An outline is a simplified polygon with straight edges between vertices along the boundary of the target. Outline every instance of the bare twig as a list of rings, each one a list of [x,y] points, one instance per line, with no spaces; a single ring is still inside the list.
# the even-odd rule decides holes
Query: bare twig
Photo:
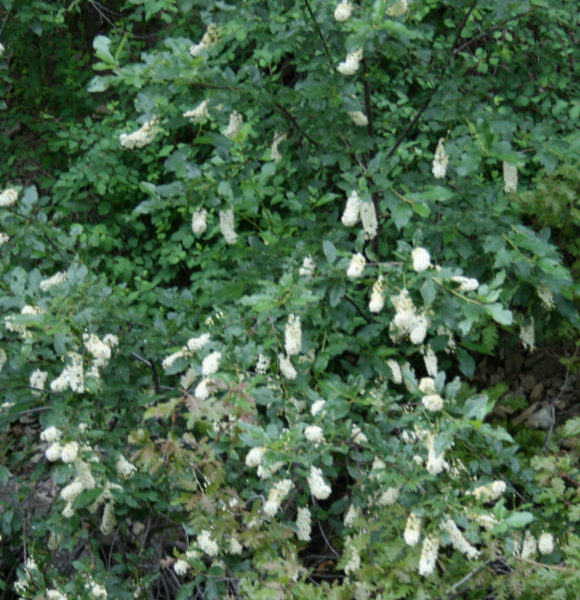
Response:
[[[310,137],[302,128],[298,123],[294,117],[284,107],[277,103],[274,103],[275,106],[280,113],[293,123],[293,124],[304,137],[309,140],[312,144],[318,148],[320,147],[319,143]]]
[[[148,366],[152,370],[154,379],[155,393],[160,394],[161,389],[159,376],[155,365],[153,361],[150,361],[142,357],[135,352],[131,351],[131,355],[138,360]]]
[[[320,37],[326,53],[331,63],[332,61],[331,55],[319,25],[315,17],[310,5],[309,0],[305,0],[306,5],[311,18],[314,24],[316,30],[319,36]]]

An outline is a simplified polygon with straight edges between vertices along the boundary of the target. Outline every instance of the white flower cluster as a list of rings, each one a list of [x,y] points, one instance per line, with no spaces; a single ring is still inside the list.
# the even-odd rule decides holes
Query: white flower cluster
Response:
[[[424,355],[424,361],[427,372],[431,378],[436,378],[438,373],[438,362],[437,357],[431,347],[432,346],[428,346],[426,351]]]
[[[535,330],[534,319],[531,317],[529,325],[522,325],[520,329],[520,338],[525,349],[531,351],[535,351]]]
[[[337,6],[335,10],[334,15],[335,20],[339,22],[343,22],[347,21],[350,17],[353,9],[353,5],[347,0],[342,0]]]
[[[354,424],[353,423],[351,430],[351,439],[354,443],[361,444],[368,442],[368,439],[364,433],[362,432],[361,428]]]
[[[308,478],[309,487],[312,494],[317,500],[326,500],[331,494],[332,490],[330,486],[324,481],[322,471],[321,469],[312,466]]]
[[[384,306],[385,300],[383,296],[383,293],[385,289],[383,276],[379,276],[377,280],[373,285],[371,292],[371,296],[369,304],[369,312],[377,314],[381,312]]]
[[[415,512],[411,512],[407,520],[405,530],[403,536],[406,544],[410,546],[414,546],[418,544],[420,540],[421,532],[421,519]]]
[[[174,571],[177,575],[182,576],[186,574],[189,569],[189,563],[186,561],[182,559],[177,559],[173,566]]]
[[[225,137],[233,141],[239,136],[243,123],[243,117],[236,111],[234,111],[230,114],[228,126],[224,132]]]
[[[425,443],[428,453],[428,457],[426,467],[427,471],[432,475],[437,475],[449,468],[449,464],[444,460],[444,452],[437,454],[435,450],[435,436],[429,432],[424,436]]]
[[[337,70],[343,75],[347,76],[351,76],[355,74],[359,68],[363,57],[363,50],[364,49],[360,48],[355,51],[347,55],[346,60],[342,62],[338,65]]]
[[[0,193],[0,207],[7,207],[13,205],[18,199],[18,193],[16,189],[12,188],[9,188]]]
[[[290,314],[285,329],[285,349],[288,356],[299,354],[302,347],[302,337],[301,322],[300,318],[294,314]]]
[[[94,357],[100,359],[106,360],[110,359],[111,355],[111,346],[98,338],[95,334],[89,334],[85,333],[83,336],[83,342],[88,352]]]
[[[51,590],[47,590],[46,595],[47,600],[67,600],[67,596],[59,591],[55,589],[49,589]]]
[[[238,236],[235,230],[234,214],[233,209],[230,208],[225,211],[219,211],[220,229],[223,236],[227,244],[236,244]]]
[[[360,214],[364,232],[365,239],[370,240],[377,236],[378,229],[378,224],[376,211],[373,202],[361,202],[360,209]]]
[[[299,269],[299,275],[309,278],[313,276],[316,268],[316,265],[310,254],[304,258],[302,265]]]
[[[9,236],[5,233],[4,232],[0,232],[0,246],[1,246],[5,243],[6,243],[10,240]]]
[[[407,0],[400,0],[394,4],[387,9],[386,14],[391,17],[394,18],[404,15],[408,9],[408,5]]]
[[[441,529],[449,534],[452,546],[457,550],[471,559],[477,558],[480,553],[476,548],[469,543],[455,523],[451,518],[446,518],[440,525]]]
[[[222,354],[218,351],[214,351],[205,358],[202,363],[202,374],[204,378],[210,377],[217,372],[219,368],[219,364]]]
[[[137,470],[137,467],[133,464],[125,459],[126,458],[121,454],[116,464],[116,468],[118,473],[124,479],[130,479]]]
[[[443,409],[444,403],[442,397],[438,394],[430,394],[422,397],[422,403],[426,410],[431,412],[435,412],[439,411]]]
[[[344,225],[348,227],[354,226],[358,221],[360,213],[360,209],[361,201],[357,191],[353,190],[349,196],[347,200],[346,206],[343,214],[341,220]]]
[[[207,211],[204,209],[196,208],[195,212],[193,213],[191,227],[192,225],[192,230],[195,235],[200,235],[204,233],[207,229]]]
[[[414,249],[413,248],[411,255],[412,255],[413,267],[416,272],[420,273],[428,269],[431,265],[430,254],[425,248],[419,247]]]
[[[251,468],[256,467],[261,464],[264,455],[265,449],[264,447],[253,447],[248,453],[245,460],[246,465]]]
[[[397,503],[399,497],[400,489],[393,487],[389,487],[378,496],[376,501],[379,506],[391,506]]]
[[[417,345],[422,344],[426,336],[429,324],[429,318],[424,314],[418,314],[408,293],[407,289],[403,289],[398,295],[390,297],[396,312],[390,327],[393,332],[392,339],[396,344],[404,335],[409,335],[409,338],[413,344]]]
[[[537,541],[533,535],[528,531],[526,531],[523,542],[521,550],[520,556],[525,559],[531,559],[536,554],[537,550]]]
[[[282,155],[279,151],[277,146],[287,139],[287,133],[279,134],[276,132],[274,136],[274,139],[271,146],[271,158],[275,163],[279,163],[282,159]]]
[[[238,538],[232,535],[229,539],[229,548],[227,552],[232,555],[241,555],[243,552],[243,547],[239,541]]]
[[[26,325],[18,324],[15,323],[13,314],[5,317],[4,321],[6,329],[19,334],[24,339],[29,339],[32,337],[32,333],[28,329]],[[21,314],[35,316],[41,315],[43,312],[41,308],[35,306],[25,305],[21,310]]]
[[[403,378],[401,368],[399,364],[393,359],[388,359],[386,363],[390,370],[391,370],[393,382],[399,384],[403,382]]]
[[[117,523],[115,515],[114,505],[114,501],[112,499],[106,503],[103,512],[100,528],[101,532],[106,536],[111,535]]]
[[[554,538],[552,534],[544,532],[540,536],[538,540],[538,549],[540,553],[544,555],[551,554],[554,550]]]
[[[5,52],[5,48],[3,44],[1,42],[0,44],[0,58]]]
[[[366,115],[361,111],[347,111],[349,116],[354,124],[358,126],[364,127],[368,125],[368,119]]]
[[[320,426],[313,425],[305,427],[304,434],[308,441],[317,445],[325,441],[323,430]]]
[[[211,117],[208,111],[208,100],[204,100],[194,109],[190,110],[183,113],[183,117],[188,118],[194,123],[198,123]]]
[[[518,171],[517,167],[508,163],[504,161],[503,164],[504,190],[505,193],[511,193],[517,191],[518,183]]]
[[[554,297],[551,291],[546,286],[542,284],[536,291],[538,296],[540,299],[545,309],[549,311],[554,308]]]
[[[440,138],[434,157],[432,169],[433,174],[436,179],[444,178],[446,174],[449,158],[445,151],[444,146],[444,139]]]
[[[437,536],[427,536],[423,542],[421,555],[419,565],[419,574],[425,577],[431,576],[435,569],[439,548],[439,540]]]
[[[321,412],[323,417],[326,413],[327,412],[323,410],[326,404],[325,400],[321,399],[314,402],[311,408],[311,414],[314,416],[318,415]]]
[[[475,496],[478,501],[485,502],[491,502],[500,498],[505,492],[507,487],[504,481],[498,481],[500,480],[490,483],[492,484],[479,486],[470,492],[471,495]]]
[[[278,355],[279,360],[279,364],[280,370],[282,374],[286,379],[290,380],[294,380],[297,376],[297,372],[291,362],[290,358],[281,354]]]
[[[153,116],[153,118],[145,123],[137,130],[129,134],[124,133],[120,134],[119,139],[120,144],[127,149],[142,148],[153,142],[159,130],[157,126],[158,120],[156,116]]]
[[[462,276],[451,276],[451,281],[455,282],[460,284],[458,291],[462,293],[466,293],[477,290],[479,286],[478,280],[474,278],[469,278]]]
[[[304,507],[299,507],[297,513],[296,525],[297,529],[297,537],[300,541],[304,541],[306,542],[311,540],[311,512],[308,508]]]
[[[344,572],[349,575],[356,573],[360,568],[361,562],[360,557],[360,553],[358,549],[352,545],[352,541],[349,535],[345,542],[345,549],[349,555],[349,559],[344,568]]]
[[[44,390],[47,377],[48,377],[48,373],[40,369],[36,369],[30,376],[30,386],[37,389],[32,391],[32,394],[36,396],[42,396],[42,392],[37,390]]]
[[[67,365],[59,376],[59,377],[52,381],[50,385],[51,390],[55,392],[62,392],[69,388],[74,392],[79,393],[83,393],[85,389],[84,384],[84,373],[82,356],[76,352],[68,352],[67,354],[72,364]]]
[[[271,361],[268,357],[261,353],[257,356],[256,367],[256,372],[262,375],[266,374],[270,366]]]
[[[355,253],[352,257],[347,270],[347,276],[352,279],[356,279],[360,277],[363,273],[364,269],[366,265],[366,259],[364,255],[360,253]]]
[[[204,51],[208,49],[217,41],[218,37],[218,31],[216,25],[212,23],[208,27],[206,31],[202,37],[201,41],[197,44],[190,46],[190,53],[193,57],[197,57]]]
[[[352,503],[344,516],[343,520],[345,527],[352,527],[354,523],[355,519],[359,518],[359,511],[357,507],[356,509]]]
[[[182,347],[182,349],[165,358],[162,363],[163,369],[168,369],[177,359],[191,356],[208,343],[210,339],[210,333],[205,333],[198,337],[189,339],[186,346]]]
[[[40,282],[40,289],[45,292],[52,287],[57,286],[64,284],[67,280],[67,274],[64,272],[59,272],[51,277]]]
[[[19,578],[14,585],[14,589],[17,591],[20,596],[24,596],[26,594],[31,577],[31,572],[38,569],[34,559],[30,556],[26,561],[24,567],[24,573],[23,577],[19,575]]]
[[[284,479],[277,482],[271,489],[267,500],[263,508],[263,512],[266,518],[273,518],[280,508],[282,501],[286,498],[290,491],[294,486],[293,482],[289,479]]]

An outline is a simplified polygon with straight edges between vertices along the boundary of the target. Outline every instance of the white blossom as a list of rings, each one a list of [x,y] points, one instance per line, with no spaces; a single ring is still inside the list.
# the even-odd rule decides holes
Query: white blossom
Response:
[[[429,474],[433,475],[437,475],[449,468],[449,464],[444,460],[444,452],[436,453],[435,448],[435,438],[431,432],[425,435],[425,445],[428,451],[428,459],[426,464],[426,468]]]
[[[77,478],[82,484],[84,488],[88,490],[96,488],[96,482],[92,474],[90,465],[87,463],[77,458],[75,461],[75,466],[77,473]]]
[[[421,555],[419,565],[419,574],[422,576],[427,577],[433,574],[436,564],[439,548],[439,540],[437,536],[427,536],[423,542]]]
[[[62,447],[58,442],[54,442],[49,446],[45,452],[46,458],[51,462],[55,462],[60,459]]]
[[[1,246],[5,243],[6,243],[10,240],[9,236],[5,233],[4,232],[0,232],[0,246]]]
[[[94,357],[106,360],[110,359],[111,355],[111,347],[107,344],[100,340],[97,336],[93,334],[89,334],[85,333],[83,336],[83,342],[88,352]]]
[[[0,58],[5,52],[5,47],[4,45],[0,43]]]
[[[114,507],[114,503],[110,501],[106,503],[103,512],[100,528],[101,532],[106,536],[110,535],[113,531],[116,525],[116,521]]]
[[[346,60],[338,65],[337,70],[343,75],[349,76],[354,75],[359,68],[363,55],[363,51],[361,47],[355,51],[347,55]]]
[[[261,353],[257,356],[256,368],[256,372],[262,375],[266,374],[269,368],[271,362],[269,358]]]
[[[278,356],[279,360],[279,364],[281,373],[286,379],[293,380],[297,377],[297,372],[291,363],[290,358],[280,354]]]
[[[67,600],[67,596],[59,591],[54,589],[50,589],[52,590],[47,590],[46,595],[47,600]]]
[[[278,511],[282,502],[286,497],[294,485],[290,479],[283,479],[275,484],[271,489],[267,500],[264,506],[263,511],[266,518],[272,518]]]
[[[354,424],[352,425],[351,434],[351,438],[354,443],[361,444],[368,442],[366,435],[362,432],[361,428]]]
[[[551,554],[554,550],[554,538],[551,533],[543,532],[540,536],[538,540],[538,549],[540,553],[544,555]]]
[[[120,134],[119,139],[120,144],[127,149],[142,148],[153,142],[159,130],[157,126],[158,120],[155,115],[152,119],[146,122],[137,130],[129,134],[124,133]]]
[[[243,123],[243,117],[236,111],[234,111],[230,114],[228,126],[224,132],[224,135],[228,138],[233,141],[239,136]]]
[[[408,518],[406,523],[406,527],[403,536],[406,544],[410,546],[414,546],[419,543],[420,539],[421,525],[421,519],[415,512],[411,512]]]
[[[449,158],[445,151],[444,147],[444,143],[445,139],[441,138],[438,143],[434,158],[432,170],[433,174],[436,179],[444,178],[446,174]]]
[[[348,575],[356,573],[360,568],[361,563],[360,558],[360,553],[358,549],[352,545],[352,541],[350,537],[347,537],[345,547],[349,554],[349,559],[346,564],[344,568],[345,573]]]
[[[383,276],[379,276],[377,280],[373,285],[371,292],[371,298],[369,304],[369,311],[373,313],[377,314],[381,312],[384,306],[385,300],[383,296],[384,286],[384,280]]]
[[[198,57],[202,52],[207,50],[217,41],[218,35],[218,31],[216,25],[212,23],[210,24],[202,37],[201,41],[197,44],[190,46],[190,54],[194,57]]]
[[[50,426],[44,430],[40,435],[41,440],[45,441],[50,443],[58,441],[63,436],[63,432],[54,426]]]
[[[368,125],[368,119],[366,115],[361,111],[347,111],[350,118],[355,125],[363,127]]]
[[[162,367],[166,370],[173,365],[174,362],[178,359],[191,356],[191,352],[186,348],[182,348],[182,349],[173,353],[167,357],[162,361]]]
[[[125,459],[124,455],[120,455],[118,460],[116,464],[116,468],[118,473],[123,479],[127,479],[131,477],[137,471],[137,467],[133,464]]]
[[[377,499],[377,504],[381,506],[391,506],[395,504],[398,500],[400,491],[399,488],[390,487],[380,494]]]
[[[290,356],[295,355],[300,353],[302,345],[302,339],[301,322],[300,317],[290,313],[285,329],[285,347],[287,355]]]
[[[386,364],[391,371],[393,380],[394,383],[399,384],[403,382],[403,378],[401,369],[399,364],[393,359],[388,359]]]
[[[287,133],[279,134],[276,132],[274,136],[274,139],[271,146],[271,158],[275,163],[279,163],[282,159],[282,155],[279,151],[277,146],[287,139]]]
[[[107,592],[105,587],[98,584],[91,579],[93,578],[89,578],[89,581],[85,585],[85,589],[89,590],[91,597],[96,600],[107,600]]]
[[[195,353],[208,343],[210,339],[210,333],[205,333],[200,336],[196,338],[190,338],[187,343],[187,348],[190,352]]]
[[[444,403],[442,397],[438,394],[431,394],[423,397],[422,402],[423,406],[428,410],[432,412],[436,412],[442,410]]]
[[[315,416],[321,412],[322,412],[326,403],[326,401],[321,399],[314,402],[311,408],[311,413],[314,417]]]
[[[16,189],[12,188],[9,188],[0,193],[0,207],[7,207],[13,205],[18,199],[18,193]]]
[[[378,229],[378,224],[376,211],[373,202],[361,202],[360,209],[360,214],[364,232],[365,239],[370,240],[377,236]]]
[[[65,272],[59,272],[51,277],[40,282],[40,288],[44,293],[50,288],[55,286],[59,286],[63,284],[67,281],[67,276]]]
[[[335,10],[334,15],[335,20],[339,22],[343,22],[347,21],[350,17],[353,9],[353,5],[347,0],[342,0],[337,6]]]
[[[474,278],[469,278],[462,276],[452,276],[451,281],[461,284],[457,290],[462,293],[466,293],[477,290],[479,286],[479,281]]]
[[[419,390],[424,394],[428,395],[437,393],[434,379],[431,377],[420,378],[419,385]]]
[[[219,211],[220,226],[221,232],[227,244],[236,244],[238,236],[235,230],[234,213],[232,209],[228,209],[225,211]]]
[[[207,378],[203,378],[197,386],[194,392],[195,397],[201,400],[205,400],[209,397],[211,393],[209,387],[208,387],[211,382],[211,380]]]
[[[480,553],[477,549],[468,542],[453,520],[451,518],[447,518],[440,524],[440,528],[448,533],[450,537],[452,546],[457,550],[471,559],[478,557]]]
[[[531,317],[530,322],[527,326],[522,325],[520,329],[520,338],[525,349],[531,351],[535,351],[535,332],[534,319]]]
[[[391,17],[394,18],[404,15],[408,9],[408,5],[407,0],[400,0],[394,4],[387,9],[386,14]]]
[[[542,284],[536,291],[538,296],[540,299],[545,309],[549,311],[554,308],[554,297],[551,291],[546,286]]]
[[[429,323],[429,319],[425,314],[421,314],[416,317],[412,323],[409,335],[409,338],[412,343],[416,345],[419,345],[423,343],[427,334]]]
[[[475,496],[478,501],[485,502],[490,502],[499,499],[507,489],[505,482],[500,480],[490,483],[492,484],[479,486],[470,492],[471,495]]]
[[[504,161],[503,164],[504,190],[505,193],[517,192],[518,182],[518,171],[517,167],[508,163]]]
[[[208,106],[208,100],[203,100],[196,108],[185,112],[183,115],[185,118],[189,118],[193,123],[198,123],[203,120],[211,118],[207,108]]]
[[[176,574],[182,576],[186,574],[189,568],[189,563],[183,559],[179,559],[174,563],[173,568]]]
[[[424,356],[424,361],[426,369],[429,375],[434,378],[437,377],[438,371],[438,364],[437,357],[434,352],[430,345],[428,346],[426,352]]]
[[[304,541],[306,542],[311,540],[311,512],[308,508],[304,507],[299,507],[297,513],[296,525],[297,529],[297,537],[300,541]]]
[[[220,360],[222,355],[220,351],[214,351],[205,358],[202,363],[202,372],[204,379],[209,377],[218,371],[219,367]]]
[[[299,275],[309,278],[313,276],[316,268],[316,265],[310,254],[303,259],[302,265],[299,269]]]
[[[412,250],[412,254],[413,266],[414,270],[418,273],[422,272],[426,270],[431,266],[430,255],[428,251],[425,248],[419,247]]]
[[[78,443],[73,441],[68,443],[63,446],[60,455],[60,459],[65,463],[70,463],[75,461],[78,455],[79,447]]]
[[[74,392],[80,393],[84,393],[84,372],[81,355],[75,352],[69,352],[68,355],[71,361],[70,365],[66,366],[58,378],[52,381],[50,385],[51,390],[57,392],[62,392],[69,388]]]
[[[229,548],[228,553],[234,555],[241,555],[243,552],[243,547],[236,536],[230,536],[229,541]]]
[[[316,499],[321,500],[327,499],[330,495],[332,491],[331,487],[323,480],[322,470],[316,467],[312,466],[308,478],[308,482],[311,493]]]
[[[359,218],[360,212],[361,201],[357,191],[353,190],[349,196],[341,220],[344,225],[348,227],[351,227],[357,224]]]
[[[207,211],[204,209],[197,208],[193,214],[191,224],[193,233],[196,235],[200,235],[204,233],[207,229]]]
[[[251,468],[256,467],[262,462],[265,450],[265,447],[253,447],[248,453],[245,460],[246,465]]]
[[[364,255],[360,253],[357,253],[352,256],[347,272],[347,276],[352,279],[356,279],[360,277],[364,270],[366,263],[366,259]]]
[[[318,444],[325,441],[323,430],[320,426],[312,425],[305,428],[304,432],[305,436],[308,441],[313,443]]]
[[[79,480],[75,480],[60,491],[60,496],[67,502],[73,503],[78,496],[83,492],[84,488],[83,484]]]
[[[533,557],[536,553],[538,548],[536,539],[533,535],[526,531],[523,542],[521,552],[521,557],[525,559],[529,559]]]
[[[355,519],[359,518],[359,510],[351,504],[347,512],[346,512],[343,520],[345,527],[352,527],[354,523]]]

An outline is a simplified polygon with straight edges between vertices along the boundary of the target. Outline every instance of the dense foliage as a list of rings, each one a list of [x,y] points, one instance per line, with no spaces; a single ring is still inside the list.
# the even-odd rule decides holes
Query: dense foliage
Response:
[[[468,385],[480,357],[520,343],[530,352],[538,342],[578,338],[576,210],[580,148],[577,71],[580,10],[573,1],[514,0],[320,1],[231,3],[196,0],[67,1],[1,0],[0,143],[8,150],[0,169],[0,345],[3,453],[0,468],[3,590],[6,598],[365,598],[576,598],[580,564],[578,464],[576,452],[560,453],[561,440],[574,449],[580,428],[574,419],[540,435],[490,422],[489,415],[506,386],[477,391]]]

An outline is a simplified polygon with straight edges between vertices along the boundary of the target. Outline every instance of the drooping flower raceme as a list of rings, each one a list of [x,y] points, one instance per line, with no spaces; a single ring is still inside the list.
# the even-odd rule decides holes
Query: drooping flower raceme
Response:
[[[280,370],[283,376],[287,379],[292,380],[297,377],[297,372],[293,366],[291,362],[289,357],[284,356],[283,354],[278,354]]]
[[[452,546],[457,550],[471,559],[478,557],[480,553],[476,548],[469,543],[455,523],[451,518],[446,518],[440,525],[441,529],[449,534]]]
[[[525,349],[531,351],[535,351],[535,330],[534,319],[531,317],[529,325],[522,325],[520,329],[520,338]]]
[[[324,481],[321,469],[313,466],[308,477],[308,482],[311,493],[316,499],[321,500],[327,499],[330,495],[332,491],[331,487]]]
[[[402,372],[399,364],[393,359],[387,359],[387,365],[391,371],[394,383],[399,384],[403,382]]]
[[[536,554],[537,550],[537,541],[533,535],[527,530],[523,542],[521,552],[521,557],[525,559],[530,559]]]
[[[552,534],[544,532],[540,536],[538,540],[538,549],[540,553],[544,555],[551,554],[554,550],[554,538]]]
[[[0,207],[7,207],[13,205],[18,199],[18,194],[17,189],[9,188],[0,193]]]
[[[423,542],[421,555],[419,565],[419,574],[425,577],[431,576],[435,569],[439,548],[439,540],[437,536],[427,536]]]
[[[263,459],[265,448],[261,447],[253,447],[248,453],[245,460],[246,465],[251,468],[260,465]]]
[[[46,380],[48,376],[48,373],[39,369],[37,369],[31,374],[30,379],[30,386],[38,389],[32,391],[32,395],[41,396],[42,392],[37,390],[41,389],[43,390],[45,387]]]
[[[504,161],[503,164],[504,189],[505,193],[511,193],[517,191],[518,183],[518,171],[517,167],[508,163]]]
[[[207,108],[208,106],[208,100],[203,100],[196,108],[185,112],[183,115],[185,118],[189,118],[193,123],[198,123],[202,121],[211,118]]]
[[[425,248],[419,247],[412,250],[413,267],[416,272],[420,273],[428,269],[431,265],[430,256],[428,251]]]
[[[5,48],[3,44],[1,42],[0,44],[0,58],[5,52]]]
[[[342,62],[338,65],[337,70],[343,75],[347,76],[351,76],[355,74],[359,68],[363,55],[363,50],[364,49],[360,48],[355,51],[347,55],[346,60]]]
[[[360,212],[362,224],[363,226],[365,239],[370,240],[377,236],[378,228],[378,224],[376,211],[373,202],[362,202],[360,206]]]
[[[216,373],[219,368],[219,364],[222,354],[218,351],[214,351],[205,358],[202,363],[202,371],[203,377],[207,378]]]
[[[313,276],[316,268],[316,265],[310,254],[304,258],[302,265],[299,269],[299,276],[309,277],[308,278]]]
[[[437,357],[434,352],[430,345],[428,346],[424,356],[424,361],[426,369],[430,377],[436,378],[438,373],[438,362]]]
[[[282,502],[294,486],[293,482],[289,479],[283,479],[275,484],[271,489],[267,500],[264,506],[263,511],[266,518],[274,517],[280,508]]]
[[[116,464],[116,468],[119,475],[124,479],[130,479],[137,470],[137,467],[133,464],[126,460],[124,456],[120,455],[118,460]]]
[[[350,118],[355,125],[363,127],[368,125],[368,118],[363,112],[359,111],[347,111]]]
[[[423,406],[428,410],[432,412],[436,412],[442,410],[444,403],[442,397],[438,394],[431,394],[423,397],[422,402]]]
[[[383,296],[384,287],[384,283],[383,276],[379,276],[377,280],[373,285],[371,293],[371,298],[369,304],[369,311],[373,313],[377,314],[381,312],[384,306],[385,300]]]
[[[233,209],[228,209],[225,211],[219,211],[220,227],[221,231],[226,243],[231,244],[237,243],[238,234],[235,232],[234,215]]]
[[[209,556],[217,556],[219,552],[219,547],[216,541],[212,539],[210,530],[203,530],[197,537],[197,545],[201,548],[203,552]]]
[[[394,4],[387,9],[386,14],[391,17],[394,18],[404,15],[408,9],[408,5],[407,0],[400,0]]]
[[[229,139],[233,141],[237,138],[241,130],[243,123],[243,117],[236,111],[234,111],[230,114],[228,126],[224,132],[224,135]]]
[[[353,190],[347,200],[347,203],[343,214],[341,219],[343,224],[348,227],[354,226],[358,221],[360,213],[361,200],[356,190]]]
[[[543,283],[536,291],[536,292],[542,303],[545,309],[549,311],[554,308],[554,297],[550,289],[546,287]]]
[[[479,486],[471,491],[471,495],[475,496],[477,500],[484,502],[490,502],[499,499],[507,489],[505,482],[500,480],[490,483],[492,484]]]
[[[207,211],[204,209],[197,208],[194,213],[192,217],[192,230],[195,235],[200,235],[204,233],[207,229]]]
[[[444,178],[448,167],[449,158],[445,151],[444,146],[444,140],[443,138],[439,140],[437,148],[435,153],[434,158],[432,169],[433,174],[436,179]]]
[[[64,284],[67,280],[67,276],[65,272],[59,272],[51,277],[40,282],[40,289],[45,292],[52,287],[57,286]]]
[[[304,431],[305,436],[308,441],[313,443],[317,445],[320,443],[325,441],[323,430],[320,426],[312,425],[306,427]]]
[[[9,236],[5,233],[4,232],[0,232],[0,246],[1,246],[6,243],[10,240]]]
[[[85,388],[84,385],[84,377],[83,360],[81,355],[75,352],[69,352],[68,356],[71,361],[70,365],[66,366],[58,378],[52,381],[50,385],[51,390],[55,392],[62,392],[69,388],[74,392],[79,393],[83,393]]]
[[[451,276],[451,281],[455,282],[460,284],[458,291],[462,293],[466,293],[477,290],[479,286],[478,280],[474,278],[469,278],[462,276]]]
[[[300,353],[302,345],[302,339],[301,322],[300,317],[290,313],[285,329],[285,347],[287,355],[290,356],[295,355]]]
[[[217,41],[218,35],[218,31],[216,25],[212,23],[208,27],[199,43],[194,45],[190,46],[190,54],[194,57],[198,57],[202,52],[207,50]]]
[[[403,536],[406,544],[410,546],[414,546],[419,543],[420,539],[421,525],[421,519],[415,512],[411,512],[407,520],[406,527]]]
[[[279,163],[282,159],[282,155],[279,151],[277,146],[287,139],[287,133],[278,134],[277,131],[274,136],[274,139],[271,146],[271,158],[275,163]]]
[[[366,259],[364,255],[360,253],[357,253],[352,256],[347,272],[347,276],[352,279],[356,279],[360,277],[364,270],[366,263]]]
[[[156,116],[153,116],[153,118],[145,123],[137,130],[129,134],[124,133],[120,134],[119,139],[120,144],[127,149],[142,148],[153,142],[159,130],[157,126],[158,120]]]
[[[296,525],[297,529],[297,537],[300,541],[304,541],[306,542],[311,540],[311,512],[308,508],[304,507],[299,507],[297,513]]]
[[[263,375],[266,374],[271,362],[269,358],[263,354],[259,354],[256,363],[256,372]]]
[[[339,22],[343,22],[347,21],[350,17],[353,9],[353,5],[347,0],[342,0],[337,6],[335,10],[334,15],[335,20]]]

